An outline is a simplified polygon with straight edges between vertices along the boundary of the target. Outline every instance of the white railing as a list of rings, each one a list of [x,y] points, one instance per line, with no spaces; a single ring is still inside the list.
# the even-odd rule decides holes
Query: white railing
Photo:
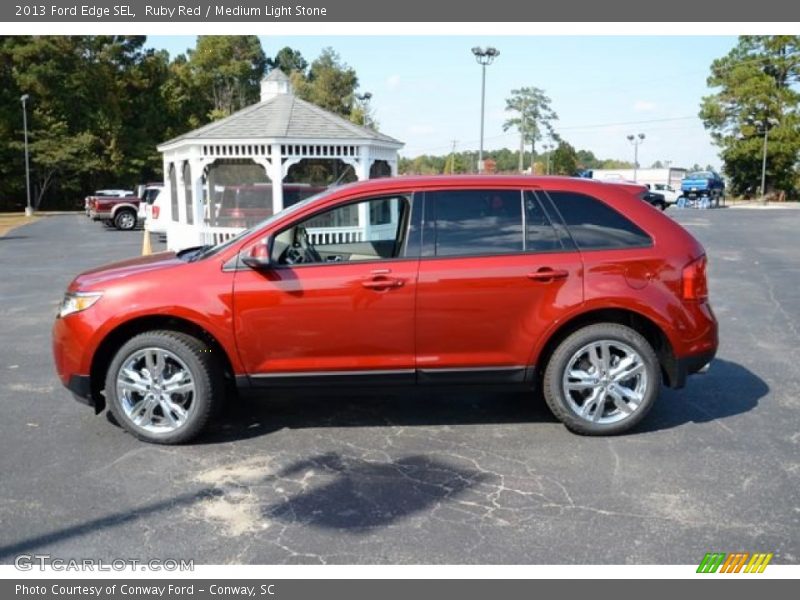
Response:
[[[363,228],[357,227],[327,227],[323,228],[307,228],[308,241],[313,245],[320,245],[341,244],[359,242],[364,240],[364,232]]]
[[[178,250],[199,244],[210,245],[220,244],[234,237],[243,231],[244,227],[205,226],[201,229],[197,227],[171,223],[168,234],[169,249]],[[367,234],[363,228],[355,226],[345,227],[330,227],[308,228],[307,233],[309,241],[312,245],[324,245],[353,243],[377,239],[385,239],[383,228],[392,235],[396,229],[396,225],[389,224],[382,226],[372,226]]]
[[[241,233],[246,228],[240,227],[233,227],[205,226],[203,230],[203,244],[214,245],[223,243]]]

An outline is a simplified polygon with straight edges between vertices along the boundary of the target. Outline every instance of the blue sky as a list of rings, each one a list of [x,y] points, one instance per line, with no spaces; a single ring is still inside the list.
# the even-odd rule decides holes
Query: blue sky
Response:
[[[545,90],[560,118],[555,129],[575,147],[592,150],[599,158],[633,159],[633,150],[625,136],[630,133],[646,133],[646,141],[640,148],[640,163],[646,167],[656,160],[672,161],[673,166],[720,165],[716,150],[697,116],[701,98],[709,92],[705,82],[712,60],[727,53],[736,44],[736,37],[619,36],[597,37],[540,36],[520,37],[426,36],[273,36],[260,38],[266,55],[273,55],[285,45],[298,49],[310,63],[326,45],[334,48],[345,62],[357,70],[361,90],[373,93],[372,104],[382,131],[407,143],[402,155],[446,154],[455,138],[458,149],[478,149],[480,114],[480,70],[469,49],[476,45],[497,47],[502,54],[487,72],[485,148],[518,147],[520,141],[514,132],[503,133],[505,99],[513,88],[535,85]],[[172,56],[194,46],[195,36],[150,36],[149,46],[167,49]]]

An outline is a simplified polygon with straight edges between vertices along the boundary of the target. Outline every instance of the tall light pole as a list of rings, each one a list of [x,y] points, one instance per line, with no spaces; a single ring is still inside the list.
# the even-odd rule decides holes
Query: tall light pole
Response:
[[[483,173],[484,167],[483,156],[484,134],[485,93],[486,71],[486,67],[491,64],[499,56],[500,52],[496,49],[492,47],[483,48],[479,47],[473,47],[472,51],[477,61],[482,67],[481,109],[480,136],[480,141],[478,163],[478,171]]]
[[[638,147],[644,142],[645,138],[645,134],[641,133],[635,135],[632,134],[627,136],[628,141],[634,146],[634,182],[637,182],[638,170]]]
[[[22,104],[23,116],[24,140],[25,169],[26,177],[26,186],[27,202],[25,212],[26,216],[33,216],[33,211],[31,203],[30,182],[29,157],[28,144],[27,119],[26,102],[29,98],[29,94],[23,94],[20,98]]]
[[[363,112],[362,123],[363,127],[368,127],[368,120],[369,102],[372,97],[372,93],[368,92],[363,93],[365,94],[356,94],[356,99],[361,103]]]

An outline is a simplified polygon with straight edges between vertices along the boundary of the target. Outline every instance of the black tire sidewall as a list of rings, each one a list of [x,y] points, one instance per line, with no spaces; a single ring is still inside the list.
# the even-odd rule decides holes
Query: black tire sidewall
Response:
[[[109,409],[119,424],[134,436],[145,441],[162,444],[175,444],[185,442],[197,436],[204,428],[217,403],[216,395],[221,387],[218,382],[219,375],[211,359],[205,356],[204,343],[188,335],[175,332],[158,331],[137,335],[122,346],[115,355],[108,369],[105,384],[106,399]],[[195,407],[186,423],[177,430],[166,433],[153,433],[141,430],[133,424],[124,411],[116,392],[116,381],[119,370],[131,354],[148,347],[162,348],[171,352],[180,358],[188,368],[195,383],[195,391],[193,400]]]
[[[625,432],[636,426],[646,415],[657,399],[661,389],[661,371],[658,359],[652,347],[642,335],[627,326],[614,323],[603,323],[585,327],[571,334],[561,342],[553,353],[546,367],[542,386],[546,402],[551,411],[567,428],[576,433],[587,435],[613,435]],[[585,420],[576,414],[566,401],[563,389],[563,374],[572,356],[581,348],[590,343],[603,340],[618,341],[632,347],[643,358],[649,383],[644,397],[638,409],[628,418],[616,423],[606,424],[592,423]]]

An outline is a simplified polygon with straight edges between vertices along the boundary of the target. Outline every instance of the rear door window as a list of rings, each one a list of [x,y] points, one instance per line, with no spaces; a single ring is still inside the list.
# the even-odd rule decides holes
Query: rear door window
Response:
[[[518,253],[523,252],[523,229],[521,190],[447,190],[426,193],[426,206],[425,249],[424,254],[438,256],[487,255]]]
[[[575,243],[581,250],[612,249],[648,246],[652,244],[651,238],[640,228],[629,219],[598,199],[581,193],[560,191],[547,192],[561,215]]]

